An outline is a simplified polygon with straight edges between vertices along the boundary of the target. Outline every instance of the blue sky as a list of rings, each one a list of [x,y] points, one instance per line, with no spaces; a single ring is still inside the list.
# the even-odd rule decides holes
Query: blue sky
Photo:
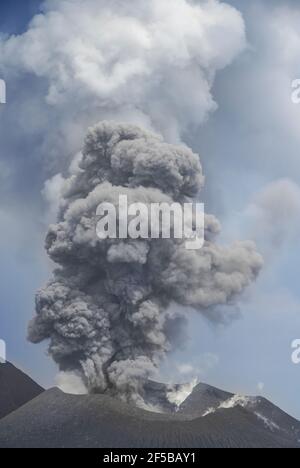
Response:
[[[223,241],[254,237],[265,258],[265,268],[258,281],[240,300],[238,318],[229,325],[215,327],[191,311],[185,346],[176,350],[164,365],[161,374],[165,377],[184,380],[197,376],[208,383],[237,392],[254,394],[261,393],[300,419],[299,388],[300,367],[291,363],[291,341],[300,337],[299,246],[299,225],[297,221],[300,216],[294,196],[300,183],[299,132],[300,107],[293,105],[290,99],[290,82],[300,76],[300,37],[297,29],[300,16],[300,7],[295,1],[227,0],[242,13],[248,43],[229,65],[217,72],[211,93],[219,107],[210,112],[198,126],[184,128],[183,140],[200,153],[207,180],[205,194],[207,209],[221,219],[223,226]],[[35,292],[49,278],[51,267],[43,248],[48,217],[42,192],[45,181],[66,167],[65,160],[38,157],[45,147],[53,149],[50,143],[41,144],[42,136],[57,117],[55,112],[39,101],[46,83],[46,77],[24,68],[22,56],[19,63],[0,59],[0,77],[8,78],[8,105],[0,108],[1,217],[0,274],[1,313],[0,318],[0,336],[7,341],[8,358],[26,370],[44,386],[52,386],[57,369],[47,356],[45,345],[34,346],[26,342],[26,326],[33,314]],[[6,35],[24,33],[29,21],[38,10],[40,1],[14,0],[0,3],[0,32]],[[288,214],[283,220],[279,233],[281,241],[273,243],[277,223],[268,220],[282,186],[282,210]],[[56,152],[66,151],[71,156],[77,144],[62,136]],[[286,185],[269,185],[284,178]],[[15,114],[18,106],[22,119]],[[75,114],[81,111],[74,104]],[[75,133],[78,123],[73,121]],[[97,108],[91,117],[97,117]],[[67,111],[60,107],[61,115]]]
[[[1,2],[0,11],[0,25],[1,31],[9,34],[14,33],[18,33],[24,29],[32,17],[38,10],[41,0],[28,0],[22,1],[14,0],[11,2],[5,1]]]

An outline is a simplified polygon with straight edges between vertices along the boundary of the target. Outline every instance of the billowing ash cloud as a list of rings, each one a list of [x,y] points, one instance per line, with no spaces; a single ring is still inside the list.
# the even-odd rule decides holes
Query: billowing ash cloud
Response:
[[[206,215],[205,226],[206,240],[203,249],[196,251],[186,250],[184,240],[175,239],[101,240],[96,235],[96,209],[101,202],[118,203],[119,194],[127,194],[129,203],[142,202],[146,203],[177,200],[181,203],[197,195],[203,184],[203,177],[199,157],[186,147],[167,144],[160,137],[130,125],[102,122],[89,130],[78,167],[64,183],[57,224],[50,226],[46,246],[49,256],[58,266],[47,286],[36,295],[36,315],[29,328],[29,339],[36,343],[50,339],[49,353],[64,372],[80,373],[89,391],[104,392],[141,402],[144,382],[158,366],[161,360],[172,347],[174,332],[181,323],[180,316],[172,310],[172,303],[181,304],[183,316],[191,307],[215,321],[215,307],[231,303],[256,277],[262,265],[262,260],[252,242],[238,242],[230,247],[216,246],[214,239],[219,230],[219,222],[212,216]]]
[[[216,107],[212,94],[212,87],[216,73],[231,63],[245,45],[244,23],[239,12],[225,3],[214,0],[197,2],[185,0],[58,0],[47,0],[43,5],[42,14],[35,16],[24,35],[0,38],[0,75],[7,80],[9,105],[0,117],[0,138],[6,153],[18,158],[16,171],[20,170],[22,181],[28,170],[28,161],[43,161],[43,169],[53,172],[62,170],[62,157],[72,157],[79,149],[87,127],[102,119],[116,119],[136,124],[160,133],[171,142],[179,142],[185,131],[202,123]]]

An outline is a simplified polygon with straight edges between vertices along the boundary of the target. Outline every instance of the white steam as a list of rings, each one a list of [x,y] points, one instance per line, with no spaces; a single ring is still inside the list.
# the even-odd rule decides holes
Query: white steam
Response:
[[[78,395],[83,395],[88,393],[88,391],[83,382],[81,376],[77,374],[74,372],[61,372],[56,376],[56,380],[55,382],[57,387],[65,393],[69,394]]]
[[[11,133],[11,118],[14,123],[13,137],[31,143],[28,158],[43,158],[48,168],[59,167],[60,158],[71,157],[78,152],[87,127],[102,119],[116,119],[140,125],[160,133],[171,142],[179,142],[186,129],[199,126],[217,106],[212,95],[212,88],[216,72],[229,65],[245,46],[244,23],[239,12],[225,3],[214,0],[195,1],[191,0],[113,0],[47,0],[43,7],[43,13],[35,16],[25,34],[0,39],[0,69],[10,86],[11,91],[5,120],[0,133],[0,137],[6,140]],[[26,93],[22,92],[26,82]]]
[[[198,379],[194,378],[191,382],[186,384],[182,384],[173,389],[172,389],[167,392],[167,396],[168,400],[178,408],[180,407],[180,406],[191,394],[198,383]]]

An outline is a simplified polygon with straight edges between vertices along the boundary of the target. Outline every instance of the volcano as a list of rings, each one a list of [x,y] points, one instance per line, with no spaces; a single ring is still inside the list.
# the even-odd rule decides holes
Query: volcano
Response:
[[[147,385],[146,396],[153,411],[137,408],[107,395],[69,395],[56,388],[44,392],[0,421],[0,447],[5,448],[300,448],[300,422],[288,415],[268,401],[259,397],[241,397],[204,384],[199,384],[185,401],[178,408],[168,402],[168,393],[171,387],[151,382]],[[162,412],[154,412],[155,404]]]
[[[4,417],[22,406],[42,393],[44,389],[36,383],[29,377],[11,364],[8,362],[4,364],[0,364],[0,419]]]

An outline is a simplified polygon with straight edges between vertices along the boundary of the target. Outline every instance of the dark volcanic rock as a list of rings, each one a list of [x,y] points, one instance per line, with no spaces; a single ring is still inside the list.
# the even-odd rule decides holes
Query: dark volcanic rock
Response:
[[[287,437],[299,444],[300,448],[300,422],[283,411],[266,399],[261,397],[251,398],[246,406],[247,410],[252,412],[261,422],[275,434],[278,434],[284,437]]]
[[[271,431],[250,411],[239,406],[228,409],[220,409],[207,416],[193,419],[183,419],[183,415],[151,413],[128,405],[104,395],[75,396],[67,395],[55,388],[42,394],[15,412],[0,421],[0,447],[45,447],[128,448],[146,447],[151,448],[175,448],[244,447],[268,447],[273,448],[298,447],[297,442],[290,439],[288,435],[282,435]]]
[[[41,394],[44,390],[30,378],[11,364],[7,363],[5,364],[0,364],[0,418],[5,416],[14,411],[29,401]]]
[[[190,396],[178,407],[168,401],[168,391],[180,390],[180,385],[172,387],[149,381],[145,387],[145,399],[151,407],[161,409],[165,413],[158,413],[142,410],[105,395],[90,395],[82,396],[68,395],[55,388],[45,392],[28,377],[10,364],[0,365],[0,415],[8,415],[0,420],[0,447],[25,448],[69,447],[98,448],[136,448],[140,447],[155,448],[216,448],[221,447],[240,448],[265,447],[276,448],[295,447],[300,448],[300,423],[263,398],[243,398],[204,384],[197,385]]]
[[[144,393],[143,397],[145,402],[151,407],[151,406],[155,407],[164,413],[175,413],[177,409],[177,406],[169,401],[167,394],[168,390],[177,390],[182,386],[178,385],[174,385],[170,386],[164,384],[149,380],[144,387]]]
[[[210,409],[217,409],[220,405],[234,396],[232,393],[226,392],[205,384],[199,383],[194,389],[190,396],[184,401],[180,407],[179,412],[184,414],[187,416],[189,415],[193,417],[201,416]]]

